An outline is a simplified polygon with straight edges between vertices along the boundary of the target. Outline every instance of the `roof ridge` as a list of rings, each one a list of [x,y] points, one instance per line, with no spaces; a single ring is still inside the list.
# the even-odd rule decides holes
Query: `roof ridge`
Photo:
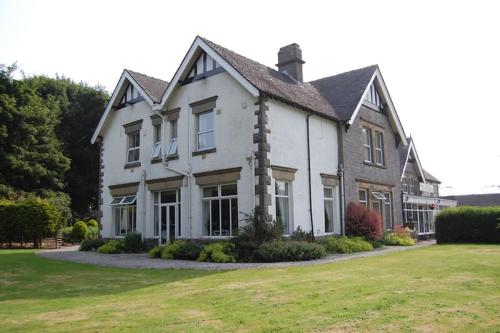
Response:
[[[374,67],[378,67],[378,64],[375,64],[371,65],[343,72],[335,74],[317,79],[310,81],[307,82],[310,83],[317,82],[319,81],[332,78],[337,76],[350,74],[354,72],[368,69]]]
[[[155,80],[162,81],[168,84],[169,82],[166,80],[165,80],[155,77],[142,73],[125,68],[124,70],[130,73],[141,75]]]

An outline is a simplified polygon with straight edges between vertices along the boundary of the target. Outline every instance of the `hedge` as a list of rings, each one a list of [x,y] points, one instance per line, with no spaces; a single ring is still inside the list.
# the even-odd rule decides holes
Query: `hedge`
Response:
[[[62,225],[64,220],[62,212],[46,200],[38,199],[30,199],[16,202],[8,201],[0,201],[0,242],[6,243],[19,242],[33,242],[35,247],[40,247],[42,238],[53,236]]]
[[[435,221],[436,239],[437,243],[466,243],[470,242],[477,243],[500,243],[500,207],[465,207],[460,207],[445,209],[438,214]]]

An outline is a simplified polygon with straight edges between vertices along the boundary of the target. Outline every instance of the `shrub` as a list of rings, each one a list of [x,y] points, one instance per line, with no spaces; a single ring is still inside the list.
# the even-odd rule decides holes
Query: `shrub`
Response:
[[[373,210],[367,208],[363,205],[351,202],[347,207],[346,220],[346,234],[352,236],[358,236],[373,240],[380,239],[382,236],[382,226],[380,214]]]
[[[299,261],[318,259],[326,256],[326,251],[320,244],[303,241],[289,241],[277,240],[270,242],[266,242],[260,245],[256,253],[257,260],[265,262]]]
[[[309,242],[313,241],[312,232],[307,232],[303,230],[302,229],[299,225],[296,230],[292,233],[291,238],[292,240],[301,241],[309,241]]]
[[[84,221],[77,221],[73,226],[72,233],[72,237],[74,241],[80,242],[85,239],[87,238],[88,232],[88,228]]]
[[[71,226],[66,226],[68,227],[64,227],[61,229],[63,240],[66,243],[72,243],[73,241],[72,233],[73,227]]]
[[[220,263],[235,262],[235,257],[233,256],[234,244],[227,242],[215,242],[217,243],[212,243],[204,246],[201,251],[197,260],[205,262],[215,262]]]
[[[392,232],[397,235],[401,237],[411,237],[411,230],[407,227],[403,227],[402,225],[396,224]]]
[[[103,239],[89,239],[81,242],[79,249],[81,251],[92,251],[96,250],[106,243],[105,242]]]
[[[401,236],[394,232],[390,232],[385,234],[382,240],[386,245],[403,246],[411,246],[415,245],[415,241],[409,236],[408,235],[404,236]]]
[[[98,228],[93,226],[89,226],[88,228],[87,239],[95,239],[99,237],[99,232]]]
[[[464,242],[487,243],[500,243],[500,224],[498,220],[500,217],[500,207],[477,207],[465,206],[460,207],[445,209],[438,214],[435,221],[436,239],[438,243],[451,243]]]
[[[90,220],[86,222],[87,225],[90,229],[90,227],[94,227],[98,229],[99,226],[97,221],[94,219],[90,219]]]
[[[39,246],[42,238],[52,236],[62,227],[64,220],[62,213],[58,208],[46,200],[38,199],[28,199],[16,202],[4,200],[0,202],[0,241],[4,242],[33,241],[35,248]]]
[[[373,245],[361,237],[331,236],[333,237],[326,238],[321,241],[321,243],[325,248],[329,252],[344,253],[348,253],[368,251],[373,251]]]
[[[262,243],[280,239],[282,238],[283,230],[283,226],[277,223],[271,223],[264,220],[257,214],[246,214],[244,219],[245,223],[245,226],[241,228],[239,235],[231,240],[235,246],[235,251],[240,261],[254,261],[257,249]]]
[[[113,254],[122,252],[123,248],[123,242],[118,240],[109,240],[104,244],[97,249],[98,254],[99,253],[106,254]]]
[[[161,257],[161,253],[163,248],[162,246],[154,246],[148,253],[149,257],[152,258],[159,258]]]
[[[140,233],[138,233],[133,232],[127,234],[124,239],[123,245],[123,249],[125,252],[134,253],[138,253],[142,251],[144,249],[142,237]]]

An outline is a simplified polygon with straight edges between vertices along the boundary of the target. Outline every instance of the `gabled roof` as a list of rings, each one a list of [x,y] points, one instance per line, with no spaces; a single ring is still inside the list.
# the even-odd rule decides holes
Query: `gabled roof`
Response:
[[[440,183],[442,182],[436,178],[429,173],[424,169],[423,171],[424,171],[425,176],[426,180],[432,182],[441,184]]]
[[[146,102],[152,106],[153,104],[158,103],[161,99],[161,97],[168,86],[168,82],[145,75],[140,73],[125,69],[122,74],[107,104],[104,112],[91,139],[91,143],[93,144],[101,134],[102,129],[108,117],[110,112],[120,101],[129,83],[133,85],[139,92]]]
[[[365,92],[371,81],[378,66],[376,65],[366,67],[309,82],[314,85],[333,107],[337,113],[340,120],[350,120],[357,107],[359,102],[364,96]]]
[[[159,103],[161,100],[161,98],[168,86],[168,82],[160,79],[156,78],[140,73],[127,69],[125,69],[135,80],[141,87],[144,91],[155,103]]]
[[[418,170],[422,179],[425,184],[427,179],[425,171],[422,166],[412,138],[408,136],[407,140],[408,144],[406,145],[400,145],[399,149],[400,163],[401,179],[403,178],[407,165],[412,154],[417,164]]]

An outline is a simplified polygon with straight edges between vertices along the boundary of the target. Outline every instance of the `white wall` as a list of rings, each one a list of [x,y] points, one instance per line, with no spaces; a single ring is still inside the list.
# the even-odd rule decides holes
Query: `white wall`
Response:
[[[295,180],[292,184],[292,220],[294,231],[299,225],[303,230],[310,231],[311,227],[309,207],[309,183],[307,148],[307,126],[306,121],[307,113],[303,111],[277,101],[269,100],[269,112],[270,144],[271,150],[270,155],[271,165],[275,165],[297,169]],[[321,180],[320,173],[336,175],[338,170],[338,150],[337,127],[336,123],[312,114],[310,120],[311,175],[314,230],[315,234],[324,234],[324,206],[323,185]],[[337,186],[336,222],[334,226],[334,231],[340,234],[339,191]],[[273,197],[272,211],[275,215],[275,202]],[[271,185],[274,196],[274,178]]]
[[[238,207],[241,219],[244,213],[249,213],[253,208],[253,170],[248,159],[257,148],[252,142],[255,120],[256,99],[249,94],[228,73],[222,73],[200,81],[178,87],[171,97],[166,109],[181,108],[178,121],[178,160],[170,161],[168,167],[188,174],[191,168],[193,173],[236,167],[242,167],[238,188]],[[151,107],[144,101],[113,112],[103,131],[104,157],[103,198],[102,237],[112,237],[114,233],[110,203],[112,199],[109,190],[109,185],[141,181],[141,173],[145,172],[145,179],[151,179],[178,176],[176,172],[168,170],[160,163],[151,164],[150,157],[154,139],[154,131],[150,117],[154,114]],[[188,104],[213,96],[218,96],[214,118],[216,152],[203,155],[193,156],[195,134],[194,130],[195,118]],[[186,179],[181,191],[181,229],[183,238],[200,237],[202,230],[201,193],[193,176],[191,189],[192,223],[189,223],[189,213],[188,204],[189,192]],[[128,169],[124,169],[126,154],[127,138],[124,131],[123,125],[143,118],[141,133],[140,167]],[[147,190],[144,194],[140,184],[137,199],[137,230],[147,238],[153,238],[153,194]],[[166,151],[170,134],[168,132],[169,126],[165,126],[165,137],[162,152]]]

